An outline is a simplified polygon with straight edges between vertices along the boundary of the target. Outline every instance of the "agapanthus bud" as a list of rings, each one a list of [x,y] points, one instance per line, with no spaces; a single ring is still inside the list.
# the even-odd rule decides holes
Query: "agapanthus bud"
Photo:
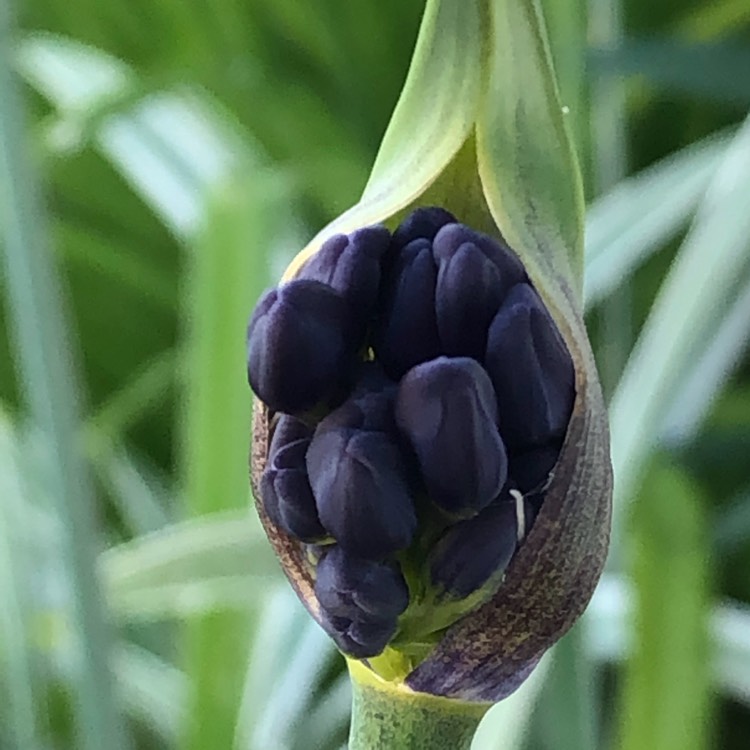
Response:
[[[607,520],[607,487],[594,522],[579,504],[575,482],[584,475],[577,458],[584,423],[575,411],[578,383],[569,349],[517,257],[500,239],[469,230],[445,210],[418,209],[398,227],[384,253],[384,228],[333,237],[296,269],[315,278],[289,281],[271,299],[263,298],[251,325],[249,370],[263,374],[255,418],[254,477],[262,519],[286,571],[303,601],[344,653],[378,671],[381,665],[412,665],[402,677],[415,691],[489,701],[512,690],[580,610],[560,611],[576,586],[588,593],[599,568],[585,564],[588,529],[597,534]],[[295,295],[337,300],[335,316],[320,314],[316,304],[297,305]],[[261,386],[270,382],[285,396],[268,403]],[[479,656],[464,663],[461,654],[467,649]],[[549,593],[557,602],[554,612],[544,604]],[[352,299],[364,302],[359,314],[352,312]],[[537,622],[537,612],[549,615],[551,624]],[[522,616],[523,632],[512,629]]]
[[[513,285],[526,279],[525,273],[516,256],[496,240],[454,223],[442,227],[433,241],[433,256],[438,266],[437,284],[435,297],[438,331],[443,352],[453,356],[471,356],[483,362],[486,346],[488,328],[508,291]]]
[[[555,325],[536,292],[527,284],[518,284],[512,288],[490,326],[486,355],[486,366],[497,394],[501,430],[511,451],[517,451],[562,440],[567,429],[575,397],[573,364],[569,353]]]
[[[326,283],[346,299],[359,331],[363,332],[372,316],[379,289],[382,259],[389,247],[391,236],[386,227],[376,226],[358,230],[349,236],[340,234],[330,238],[322,245],[320,250],[303,267],[296,278],[303,279],[310,279]]]
[[[429,498],[442,509],[452,515],[463,517],[474,515],[498,496],[507,478],[507,457],[503,441],[497,428],[497,401],[490,379],[482,367],[473,359],[440,357],[410,369],[399,385],[395,411],[397,424],[416,454]]]
[[[443,263],[451,259],[463,244],[473,244],[498,270],[501,276],[503,289],[506,293],[514,284],[529,281],[523,265],[516,254],[501,240],[473,230],[460,223],[445,224],[436,234],[433,241],[433,253],[437,263]]]
[[[437,269],[433,259],[430,241],[424,238],[418,238],[405,245],[396,256],[386,276],[383,302],[376,324],[374,347],[377,358],[391,378],[398,379],[414,365],[437,357],[441,352],[435,307],[435,290],[437,278]]]
[[[405,581],[397,563],[369,560],[348,554],[337,545],[333,545],[324,552],[316,570],[315,593],[322,610],[323,624],[342,650],[358,658],[371,657],[379,654],[396,633],[398,618],[408,605],[409,595]]]
[[[345,403],[318,424],[307,457],[307,465],[311,484],[322,524],[344,550],[368,559],[381,559],[409,546],[416,530],[417,520],[409,482],[409,471],[393,432],[384,431],[392,398],[389,394],[375,393]]]
[[[349,380],[357,344],[352,327],[351,314],[343,297],[327,285],[317,281],[295,280],[265,293],[257,305],[248,328],[248,374],[251,387],[272,410],[294,414],[306,412],[335,394]]]
[[[502,301],[506,291],[500,271],[476,246],[470,243],[464,243],[447,259],[439,264],[435,297],[436,316],[439,336],[443,351],[452,356],[466,356],[482,360],[485,354],[488,328]],[[467,287],[472,289],[471,295],[466,294]]]
[[[519,519],[514,499],[507,495],[470,519],[463,520],[447,528],[430,551],[427,562],[432,584],[436,586],[442,596],[460,599],[468,597],[490,581],[498,582],[510,562],[519,542]],[[521,528],[521,539],[525,533],[525,528]]]
[[[313,543],[326,537],[326,532],[320,521],[312,491],[308,478],[306,464],[306,454],[311,442],[309,438],[290,442],[280,446],[274,452],[261,480],[261,489],[264,506],[269,518],[288,533],[304,542]]]

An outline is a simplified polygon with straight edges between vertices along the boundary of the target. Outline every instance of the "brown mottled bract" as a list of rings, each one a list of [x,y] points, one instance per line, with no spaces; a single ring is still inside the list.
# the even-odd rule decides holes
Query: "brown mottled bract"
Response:
[[[265,531],[283,570],[298,596],[314,618],[320,621],[320,610],[313,590],[314,580],[311,567],[307,561],[303,545],[273,525],[268,518],[261,500],[260,479],[267,462],[271,435],[270,425],[271,415],[267,407],[255,397],[253,411],[253,427],[250,469],[251,483],[257,511]]]
[[[503,584],[493,598],[450,628],[427,659],[409,675],[406,682],[413,690],[471,701],[497,701],[513,692],[525,679],[547,649],[567,631],[585,609],[600,576],[608,549],[611,514],[612,477],[606,414],[590,347],[584,336],[574,334],[566,336],[576,367],[577,396],[566,439],[540,512],[530,532],[509,566]],[[574,329],[584,331],[582,320]]]
[[[586,607],[602,571],[608,549],[611,514],[612,477],[606,412],[589,343],[572,291],[561,282],[563,307],[554,315],[570,350],[576,369],[576,399],[566,439],[539,515],[508,569],[502,585],[491,600],[450,627],[428,658],[405,679],[408,686],[415,691],[475,702],[494,702],[510,694],[523,682],[545,651],[569,629]],[[313,589],[314,577],[302,546],[270,523],[259,499],[260,476],[266,464],[270,434],[270,416],[266,407],[256,399],[254,411],[251,477],[258,512],[270,541],[292,586],[313,617],[320,622],[320,613]]]

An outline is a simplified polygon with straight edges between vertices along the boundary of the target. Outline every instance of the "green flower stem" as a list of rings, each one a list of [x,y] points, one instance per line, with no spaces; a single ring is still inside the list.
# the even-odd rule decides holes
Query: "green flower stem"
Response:
[[[348,661],[353,691],[353,702],[349,750],[469,750],[477,725],[492,704],[486,703],[468,703],[411,691],[402,684],[388,682],[380,678],[360,662]]]

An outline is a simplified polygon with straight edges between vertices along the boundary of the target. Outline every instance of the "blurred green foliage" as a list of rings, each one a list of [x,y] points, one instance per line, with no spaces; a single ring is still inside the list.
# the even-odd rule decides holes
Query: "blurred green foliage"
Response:
[[[345,742],[349,694],[340,659],[286,589],[253,517],[244,468],[249,442],[249,393],[242,380],[244,321],[258,294],[317,229],[357,200],[407,70],[423,6],[421,1],[147,0],[24,0],[11,32],[4,3],[0,20],[0,60],[18,73],[27,112],[23,143],[13,126],[21,115],[6,75],[0,75],[6,157],[0,164],[0,244],[7,261],[0,277],[0,558],[0,748],[97,748],[97,728],[85,720],[94,710],[105,732],[108,705],[123,715],[123,744],[111,737],[106,747],[337,750]],[[588,615],[520,692],[490,713],[476,741],[477,750],[680,749],[744,749],[750,732],[750,548],[750,240],[750,138],[741,125],[750,107],[750,12],[744,0],[544,0],[564,100],[570,107],[591,205],[587,230],[587,317],[612,408],[618,510],[613,560]],[[65,298],[59,305],[21,255],[51,247]],[[33,404],[67,404],[73,397],[83,405],[59,431],[46,426]],[[43,202],[26,203],[11,162],[26,175],[25,146],[43,189]],[[21,351],[37,345],[54,368],[32,381]],[[77,552],[89,545],[99,554],[98,584]],[[60,487],[73,470],[85,489],[69,498]],[[56,347],[75,358],[70,384],[58,357]],[[38,318],[21,313],[18,298],[36,307]],[[36,247],[18,243],[17,220]],[[97,533],[88,532],[86,514],[95,511]],[[668,346],[681,356],[659,359]]]

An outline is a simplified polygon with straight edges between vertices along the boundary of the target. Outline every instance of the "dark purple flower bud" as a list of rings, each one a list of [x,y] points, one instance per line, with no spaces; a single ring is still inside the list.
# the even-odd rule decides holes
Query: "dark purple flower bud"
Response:
[[[575,397],[574,370],[570,355],[555,324],[537,293],[528,284],[518,284],[511,290],[490,326],[486,357],[486,366],[497,394],[500,431],[513,454],[535,446],[543,446],[562,439],[566,432]]]
[[[393,238],[393,247],[401,248],[416,239],[423,238],[432,241],[440,229],[447,224],[453,223],[457,220],[451,213],[441,207],[425,207],[416,209],[404,219],[394,233]]]
[[[370,384],[373,388],[368,388],[366,382],[359,380],[351,396],[343,403],[324,418],[317,427],[316,434],[338,429],[351,429],[382,432],[395,436],[396,432],[395,418],[393,412],[397,386],[390,381],[378,383],[378,379],[373,377]]]
[[[380,363],[376,361],[368,361],[360,364],[355,371],[355,380],[352,395],[356,397],[369,393],[375,393],[385,391],[394,393],[398,382],[388,377]]]
[[[272,458],[279,449],[288,444],[298,440],[311,439],[313,434],[314,430],[304,422],[288,414],[280,414],[273,429],[273,435],[269,449],[269,456]]]
[[[294,280],[265,293],[256,307],[248,328],[248,376],[253,390],[271,410],[297,414],[309,411],[342,388],[350,377],[355,358],[356,342],[352,332],[352,317],[344,298],[324,283],[307,280]]]
[[[292,536],[304,542],[313,543],[328,536],[320,521],[306,469],[306,453],[310,444],[309,438],[292,442],[282,446],[272,455],[269,463],[261,478],[261,495],[265,510],[272,522]]]
[[[357,658],[371,657],[380,653],[396,633],[398,616],[405,610],[409,602],[409,592],[398,565],[394,562],[378,562],[349,555],[335,544],[325,554],[316,568],[315,593],[322,610],[323,624],[343,651]]]
[[[405,246],[396,258],[385,282],[381,318],[376,324],[374,347],[378,359],[389,376],[397,380],[409,369],[415,365],[438,356],[441,352],[435,309],[435,291],[437,271],[432,255],[430,242],[426,239],[417,239]]]
[[[397,620],[378,620],[371,622],[349,620],[348,618],[334,617],[328,617],[323,611],[321,624],[331,637],[342,652],[354,658],[361,659],[369,658],[379,655],[393,638],[397,629]]]
[[[390,244],[391,234],[384,226],[372,226],[355,231],[349,236],[341,234],[329,238],[307,262],[298,275],[298,279],[310,279],[326,283],[343,296],[347,301],[356,320],[358,331],[363,334],[372,316],[378,295],[381,273],[381,262]]]
[[[538,447],[519,453],[510,454],[508,472],[510,478],[516,487],[524,494],[541,491],[547,482],[551,472],[557,461],[560,451],[561,443],[554,444]]]
[[[396,422],[416,453],[430,499],[448,513],[458,516],[473,516],[498,496],[507,478],[507,458],[505,448],[497,428],[497,402],[490,379],[482,367],[474,359],[441,357],[411,369],[400,382],[395,408]]]
[[[436,263],[441,264],[449,260],[463,244],[469,243],[478,248],[490,262],[494,264],[500,273],[503,288],[506,292],[514,285],[528,280],[525,269],[520,260],[505,243],[490,236],[473,230],[461,224],[455,223],[444,226],[436,235],[433,242],[433,252]]]
[[[488,329],[507,291],[506,280],[496,265],[473,243],[464,243],[451,255],[440,262],[435,295],[437,325],[443,352],[450,356],[470,356],[482,362],[485,353]]]
[[[505,498],[486,508],[473,518],[461,521],[447,528],[429,554],[427,564],[432,583],[448,596],[462,600],[489,582],[497,584],[516,550],[519,537],[516,504],[511,498]]]
[[[407,470],[402,454],[393,438],[385,432],[372,432],[340,426],[326,418],[318,426],[307,456],[308,471],[320,518],[325,527],[346,552],[370,559],[383,558],[409,546],[416,531],[417,519],[407,478]]]
[[[325,553],[316,570],[315,592],[319,602],[329,615],[355,620],[365,618],[395,619],[405,610],[409,602],[409,592],[397,562],[368,560],[346,553],[339,545],[332,545]]]

